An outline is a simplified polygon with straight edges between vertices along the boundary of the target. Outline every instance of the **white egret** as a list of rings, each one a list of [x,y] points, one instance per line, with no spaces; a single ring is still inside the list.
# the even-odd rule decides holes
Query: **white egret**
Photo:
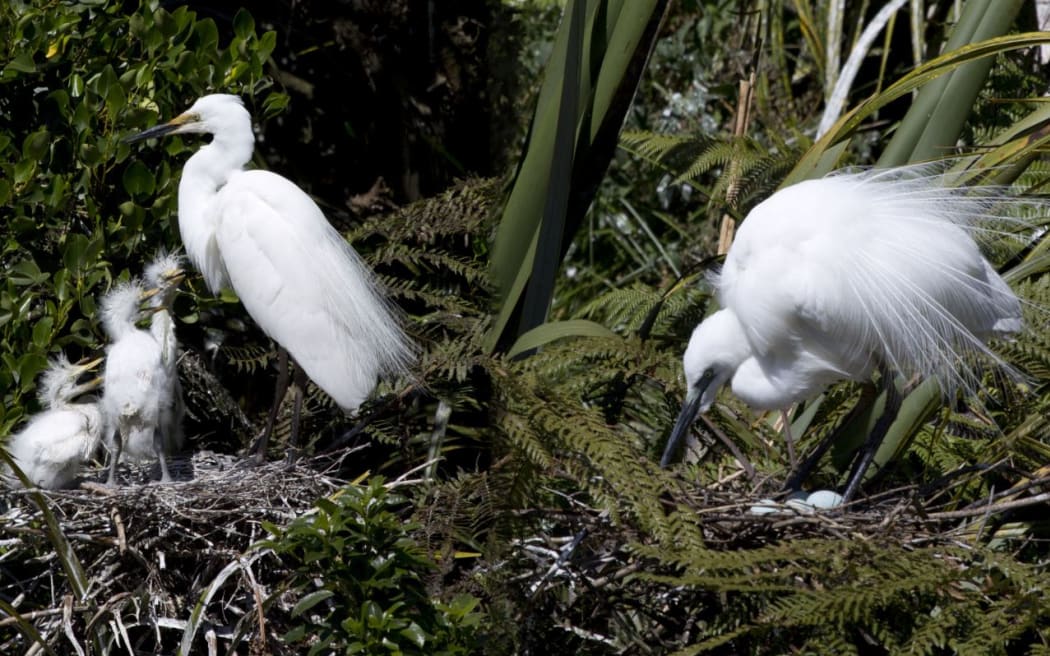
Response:
[[[137,280],[115,286],[101,301],[101,312],[104,328],[111,341],[107,348],[106,363],[104,373],[105,385],[102,402],[106,423],[105,438],[110,454],[108,485],[115,484],[117,464],[126,448],[134,457],[141,457],[141,445],[152,445],[154,455],[159,461],[163,483],[170,481],[164,450],[164,442],[160,427],[162,407],[171,402],[162,396],[171,392],[170,386],[165,387],[167,381],[161,346],[149,331],[139,329],[136,324],[145,291]]]
[[[413,349],[392,307],[364,262],[328,222],[315,202],[295,184],[280,175],[262,170],[244,170],[253,153],[254,139],[250,116],[237,95],[215,94],[202,97],[178,117],[126,139],[132,142],[170,134],[211,133],[213,141],[201,147],[185,164],[179,186],[179,229],[188,257],[200,271],[213,294],[230,286],[261,329],[285,349],[306,374],[346,411],[355,411],[371,392],[380,377],[405,372]],[[291,439],[295,443],[303,390],[298,384]],[[276,402],[267,429],[256,446],[258,459],[264,457],[266,442],[273,425]],[[276,396],[282,398],[288,377],[283,367]]]
[[[177,371],[178,347],[172,308],[177,288],[184,278],[183,259],[180,255],[160,251],[143,271],[144,283],[152,289],[146,292],[149,297],[149,309],[152,313],[150,332],[160,347],[162,369],[157,385],[160,392],[161,401],[159,425],[164,453],[171,454],[181,449],[184,443],[184,436],[182,424],[185,414],[185,406]],[[152,444],[137,445],[129,444],[124,446],[127,453],[143,451],[142,447],[149,449],[148,453],[136,454],[140,459],[153,455]]]
[[[839,380],[871,381],[874,370],[880,368],[888,396],[886,417],[896,411],[899,400],[890,373],[936,379],[945,392],[976,387],[978,360],[1003,364],[988,348],[985,340],[1019,331],[1022,326],[1020,301],[980,252],[973,235],[1002,211],[1000,192],[949,187],[926,166],[841,173],[784,188],[754,208],[743,221],[714,285],[721,309],[704,320],[692,333],[683,361],[688,388],[684,406],[669,439],[661,464],[665,467],[697,414],[709,410],[721,386],[730,382],[733,393],[756,410],[784,410],[794,403],[811,399],[829,385]],[[843,496],[850,500],[890,422],[880,421],[857,457]]]
[[[103,418],[96,402],[73,402],[80,396],[97,388],[103,380],[97,377],[83,383],[77,382],[80,377],[97,366],[101,359],[82,364],[71,364],[63,354],[53,359],[42,377],[38,391],[39,399],[45,410],[33,416],[20,432],[11,437],[6,446],[8,452],[29,480],[41,488],[56,489],[68,486],[75,478],[83,465],[97,448],[102,436]],[[7,467],[5,478],[10,484],[18,485]]]

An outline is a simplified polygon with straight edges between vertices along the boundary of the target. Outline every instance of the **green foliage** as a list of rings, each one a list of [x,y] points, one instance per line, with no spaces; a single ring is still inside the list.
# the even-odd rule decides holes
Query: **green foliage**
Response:
[[[458,595],[447,603],[433,599],[424,582],[435,566],[411,536],[417,527],[402,520],[397,510],[404,507],[405,499],[387,490],[379,477],[364,486],[349,485],[330,498],[318,500],[316,511],[281,527],[265,525],[272,537],[261,544],[272,549],[292,571],[287,585],[297,599],[291,616],[302,618],[304,623],[284,636],[284,642],[309,647],[309,654],[328,653],[333,650],[348,654],[422,654],[445,655],[471,653],[476,646],[477,632],[482,616],[476,611],[478,600],[468,595]]]
[[[795,644],[802,653],[864,653],[865,645],[878,645],[886,653],[940,654],[945,653],[1008,654],[1047,640],[1048,610],[1038,599],[1050,580],[1046,565],[1026,565],[985,549],[880,545],[862,540],[797,540],[753,549],[720,550],[637,547],[639,556],[675,564],[676,573],[665,575],[644,574],[647,580],[704,591],[709,604],[681,629],[695,635],[693,647],[680,653],[777,654],[787,644]]]
[[[776,139],[771,145],[746,137],[720,139],[707,135],[669,135],[646,132],[629,131],[622,136],[621,147],[672,172],[675,176],[670,184],[688,183],[697,188],[706,198],[726,202],[742,216],[748,209],[771,194],[794,165],[801,153],[799,149]],[[713,173],[716,181],[711,185],[704,185],[703,179]]]
[[[157,248],[176,246],[176,174],[173,159],[190,147],[175,139],[148,160],[135,159],[121,138],[133,130],[148,127],[208,90],[258,95],[270,85],[263,68],[277,42],[275,33],[257,35],[252,17],[244,10],[235,17],[235,36],[221,44],[216,24],[183,7],[169,11],[155,1],[145,1],[128,13],[123,2],[7,3],[0,9],[0,122],[0,258],[9,274],[0,286],[0,346],[5,364],[0,370],[0,435],[21,420],[36,378],[51,353],[65,349],[74,357],[97,346],[96,298],[114,279],[136,274]],[[280,110],[282,96],[271,94],[263,105],[268,114]]]

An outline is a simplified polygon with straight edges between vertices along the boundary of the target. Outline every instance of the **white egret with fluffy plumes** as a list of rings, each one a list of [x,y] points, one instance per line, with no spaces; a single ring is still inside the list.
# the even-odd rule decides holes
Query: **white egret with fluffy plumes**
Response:
[[[63,354],[52,360],[40,381],[38,395],[43,411],[32,416],[23,429],[11,437],[5,447],[21,470],[34,485],[48,489],[64,488],[73,482],[83,466],[98,447],[102,438],[103,420],[98,404],[93,399],[89,402],[74,402],[81,396],[99,387],[103,379],[97,377],[82,383],[78,380],[98,365],[101,359],[85,363],[72,364]],[[14,485],[19,483],[8,468],[4,466],[6,483]]]
[[[871,381],[877,368],[888,393],[886,416],[893,416],[900,399],[892,379],[897,375],[936,379],[945,392],[976,388],[980,362],[1004,365],[986,344],[989,339],[1013,334],[1022,328],[1021,302],[984,256],[974,238],[1014,206],[1000,190],[946,186],[944,176],[926,166],[842,173],[785,187],[754,208],[743,221],[714,285],[721,309],[705,319],[692,333],[683,361],[688,388],[684,406],[668,442],[661,464],[666,466],[698,413],[709,410],[719,389],[729,382],[734,394],[756,410],[784,410],[796,402],[811,400],[836,380]],[[890,422],[880,421],[857,456],[843,495],[846,501],[854,494]]]
[[[116,480],[116,468],[126,448],[136,457],[141,457],[142,445],[152,445],[152,455],[159,460],[163,482],[170,481],[164,450],[163,436],[160,427],[162,407],[171,402],[163,396],[172,392],[167,384],[161,346],[150,332],[136,326],[145,291],[140,282],[135,280],[117,285],[104,296],[101,302],[101,314],[104,328],[111,342],[107,347],[104,375],[105,383],[102,405],[106,423],[105,439],[110,458],[107,484],[112,485]]]
[[[159,427],[165,454],[172,454],[181,449],[184,443],[183,421],[186,411],[178,375],[178,344],[172,307],[179,284],[184,280],[183,259],[181,255],[160,251],[144,269],[143,280],[150,289],[145,293],[149,298],[149,310],[152,314],[150,321],[150,332],[160,348],[162,366],[157,386],[161,391],[161,401]],[[153,455],[153,444],[127,444],[124,451],[130,455],[133,450],[140,460]],[[137,454],[145,449],[149,452]]]
[[[212,141],[199,149],[185,164],[179,186],[179,231],[189,259],[202,274],[212,293],[231,287],[260,328],[285,349],[309,378],[347,411],[355,411],[374,389],[379,378],[405,372],[413,350],[396,314],[369,268],[327,220],[318,206],[304,191],[283,176],[264,170],[245,170],[255,147],[250,115],[237,95],[215,94],[202,97],[178,117],[129,138],[132,142],[170,134],[211,133]],[[263,458],[276,410],[276,404],[267,429],[256,446],[257,458]],[[295,443],[303,388],[298,384],[291,438]],[[283,368],[276,396],[283,397],[288,378]]]

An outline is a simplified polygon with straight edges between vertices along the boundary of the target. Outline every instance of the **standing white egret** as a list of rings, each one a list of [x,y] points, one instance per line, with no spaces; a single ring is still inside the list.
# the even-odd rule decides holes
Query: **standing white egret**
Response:
[[[82,364],[71,364],[63,354],[51,361],[40,382],[38,397],[45,410],[33,416],[20,432],[11,437],[6,446],[9,453],[29,480],[40,488],[55,489],[65,487],[73,481],[83,465],[97,448],[102,436],[103,418],[96,402],[73,402],[80,396],[97,388],[103,381],[98,377],[83,383],[77,382],[80,377],[97,366],[101,359]],[[13,485],[19,484],[4,466],[6,480]]]
[[[149,298],[149,309],[152,313],[150,332],[160,347],[162,369],[157,387],[161,390],[161,401],[159,425],[164,453],[171,454],[181,449],[184,443],[184,436],[182,424],[185,414],[185,406],[177,371],[178,347],[172,308],[178,286],[185,277],[183,270],[183,258],[177,254],[160,251],[143,271],[144,283],[151,288],[146,293]],[[129,444],[125,446],[125,453],[140,446]],[[152,444],[142,446],[149,448],[149,453],[138,457],[152,455]]]
[[[170,401],[163,398],[163,394],[171,392],[170,386],[165,386],[166,378],[161,346],[149,331],[139,329],[136,324],[145,290],[137,280],[115,286],[101,301],[101,312],[104,328],[111,341],[107,351],[104,375],[105,383],[102,404],[106,420],[105,440],[110,453],[108,485],[115,484],[117,464],[126,448],[133,457],[141,457],[141,445],[152,445],[154,456],[158,458],[163,482],[171,481],[165,457],[163,437],[160,430],[161,408]]]
[[[280,175],[262,170],[244,170],[253,153],[254,139],[250,116],[237,95],[215,94],[202,97],[178,117],[126,139],[133,142],[169,134],[209,133],[213,140],[199,149],[185,164],[179,186],[179,229],[188,257],[201,272],[212,293],[231,286],[259,327],[289,353],[306,374],[348,412],[355,410],[373,390],[379,377],[405,372],[413,349],[396,315],[365,263],[330,224],[314,201],[296,185]],[[295,442],[303,389],[297,386],[291,441]],[[273,411],[267,429],[257,445],[257,457],[261,459],[273,424]],[[288,374],[282,369],[277,395],[283,396]]]
[[[721,309],[704,320],[692,333],[683,361],[688,388],[684,407],[670,436],[661,464],[665,467],[698,412],[709,410],[721,386],[731,382],[732,392],[756,410],[780,410],[818,395],[826,386],[841,380],[870,381],[875,369],[880,369],[888,394],[886,418],[900,406],[891,373],[935,378],[945,392],[976,387],[978,359],[1003,364],[986,346],[986,340],[1022,329],[1020,301],[981,253],[972,235],[1003,209],[995,205],[1000,195],[992,191],[945,187],[943,179],[923,166],[836,174],[784,188],[753,209],[742,223],[715,284]],[[857,457],[843,496],[850,500],[890,423],[880,421]]]

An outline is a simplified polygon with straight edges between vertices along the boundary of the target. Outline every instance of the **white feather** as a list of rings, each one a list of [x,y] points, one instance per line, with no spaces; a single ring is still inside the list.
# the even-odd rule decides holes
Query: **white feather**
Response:
[[[986,345],[986,340],[1021,330],[1021,302],[983,256],[974,237],[994,219],[1005,219],[1010,202],[999,188],[970,189],[945,186],[945,179],[922,166],[896,169],[846,172],[784,188],[753,209],[742,223],[715,286],[722,309],[694,330],[684,363],[691,386],[710,367],[720,374],[704,396],[703,409],[709,407],[719,386],[731,378],[734,393],[757,409],[778,409],[814,396],[830,383],[844,379],[866,380],[880,360],[906,376],[934,377],[946,392],[976,386],[980,361],[1003,364]]]
[[[73,402],[86,388],[77,384],[77,377],[83,372],[82,368],[70,364],[63,355],[53,360],[40,382],[39,393],[46,410],[33,416],[22,430],[11,437],[6,446],[9,453],[26,476],[39,488],[56,489],[66,487],[75,480],[76,476],[98,446],[102,435],[103,419],[95,401],[79,403]],[[2,479],[9,485],[17,485],[18,481],[5,466]]]
[[[179,226],[188,257],[201,272],[213,293],[231,286],[257,324],[292,355],[308,376],[346,410],[355,410],[373,389],[379,377],[405,372],[413,350],[391,305],[383,296],[369,269],[329,223],[311,198],[290,181],[271,172],[242,170],[251,157],[254,140],[250,119],[238,97],[213,94],[200,99],[178,119],[180,132],[204,132],[214,134],[213,140],[190,158],[184,167],[179,194]]]
[[[181,272],[184,265],[184,257],[161,250],[144,269],[143,276],[147,285],[159,291],[150,299],[150,307],[154,310],[150,323],[150,333],[160,347],[161,368],[158,374],[157,387],[160,391],[160,406],[159,427],[163,437],[164,453],[171,454],[183,449],[185,438],[182,426],[186,410],[178,374],[178,345],[172,308],[178,281],[171,279],[172,273]],[[153,444],[131,447],[137,452],[148,447],[148,453],[139,457],[147,457],[153,453]]]
[[[104,326],[111,340],[108,347],[104,375],[105,383],[102,406],[106,423],[105,442],[110,452],[110,484],[114,479],[115,464],[119,458],[135,461],[144,461],[156,458],[161,459],[162,472],[166,473],[166,465],[154,439],[160,427],[163,407],[171,403],[172,388],[163,359],[162,347],[150,331],[139,329],[135,324],[139,311],[143,289],[140,283],[135,281],[117,286],[102,299],[101,308]]]

